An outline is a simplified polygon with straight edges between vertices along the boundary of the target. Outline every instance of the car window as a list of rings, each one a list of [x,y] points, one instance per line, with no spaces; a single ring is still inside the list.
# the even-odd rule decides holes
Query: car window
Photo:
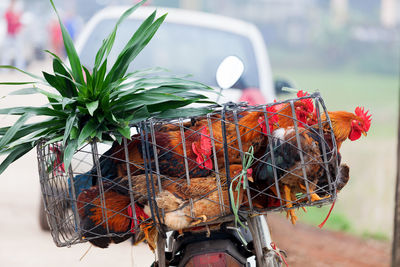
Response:
[[[254,52],[250,41],[246,37],[229,32],[208,28],[190,25],[185,25],[167,22],[163,24],[148,45],[131,64],[130,71],[158,66],[168,69],[174,74],[183,75],[192,74],[194,79],[212,86],[216,86],[215,76],[218,65],[226,56],[235,55],[243,60],[245,67],[245,71],[242,77],[234,87],[242,89],[250,87],[259,88],[258,73]],[[112,19],[107,19],[100,22],[88,38],[80,53],[81,58],[84,65],[91,68],[94,61],[95,55],[107,33],[111,31],[115,24],[116,20]],[[119,51],[121,51],[131,35],[140,26],[140,21],[134,19],[130,19],[120,25],[113,50],[110,55],[109,62],[110,63],[115,61]]]

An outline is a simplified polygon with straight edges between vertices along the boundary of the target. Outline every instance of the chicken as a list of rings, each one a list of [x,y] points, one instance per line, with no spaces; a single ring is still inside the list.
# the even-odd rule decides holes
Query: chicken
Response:
[[[328,112],[332,123],[332,131],[323,115],[321,119],[323,123],[322,136],[315,122],[309,121],[313,128],[306,129],[301,127],[298,128],[299,136],[303,158],[305,165],[303,170],[299,153],[300,149],[297,145],[294,127],[276,129],[273,133],[273,148],[275,159],[275,166],[280,190],[287,208],[292,208],[292,204],[298,202],[307,201],[308,195],[297,198],[296,195],[300,193],[310,193],[310,201],[316,201],[321,200],[321,197],[329,196],[328,192],[329,184],[328,174],[331,176],[331,182],[335,182],[338,190],[342,189],[349,179],[349,167],[345,164],[340,164],[338,170],[336,166],[336,162],[340,162],[340,153],[335,156],[331,131],[333,132],[336,144],[340,147],[347,138],[353,141],[357,140],[363,133],[367,133],[370,127],[371,121],[371,115],[364,111],[364,108],[357,107],[354,114],[344,111]],[[266,153],[257,164],[254,175],[255,180],[260,189],[265,191],[270,190],[278,197],[276,189],[270,149],[267,148]],[[328,160],[328,170],[323,168],[323,144],[326,150],[326,155],[332,155]],[[288,215],[294,225],[297,218],[293,210],[289,210]],[[308,183],[306,184],[302,174],[307,174]],[[317,194],[315,190],[319,190]]]
[[[343,111],[338,111],[328,112],[329,117],[332,123],[332,127],[334,134],[338,150],[339,151],[343,142],[348,139],[352,141],[358,140],[362,135],[367,136],[367,132],[368,132],[371,125],[371,117],[373,116],[368,114],[368,110],[365,111],[364,107],[356,107],[354,113]],[[327,121],[325,113],[321,114],[321,120],[324,122],[323,127],[324,132],[328,133],[330,128],[329,124],[325,122]],[[317,128],[319,126],[313,126]]]
[[[102,203],[99,185],[93,186],[87,189],[82,190],[77,199],[77,205],[80,221],[80,225],[82,232],[82,238],[87,240],[94,245],[101,248],[107,248],[110,243],[120,243],[134,236],[136,243],[143,239],[141,232],[135,234],[134,223],[130,214],[132,213],[131,202],[129,195],[125,195],[118,192],[116,185],[109,182],[104,182],[104,201]],[[135,209],[138,221],[143,226],[147,223],[144,223],[148,217],[144,212],[140,205],[135,203]],[[109,233],[115,234],[111,237],[105,237]]]
[[[201,222],[211,222],[219,218],[223,215],[222,209],[225,209],[225,214],[230,214],[229,189],[226,182],[226,177],[221,177],[220,181],[222,189],[221,196],[217,186],[217,181],[215,176],[200,178],[191,178],[190,185],[184,184],[183,185],[173,184],[165,187],[157,196],[156,200],[159,208],[164,209],[165,213],[164,223],[171,229],[178,230],[191,227]],[[244,202],[245,196],[243,189],[239,189],[239,192],[232,190],[233,196],[232,200],[239,206]],[[232,184],[234,189],[238,183],[236,179]],[[231,174],[233,177],[239,174],[239,172],[235,172]],[[220,199],[223,200],[221,206]],[[190,201],[192,199],[192,206]]]
[[[323,173],[321,153],[318,141],[313,138],[314,130],[309,130],[302,128],[298,129],[299,134],[300,148],[297,144],[295,127],[289,127],[287,128],[281,128],[274,131],[272,140],[269,141],[273,143],[273,153],[275,157],[275,164],[280,191],[281,195],[285,201],[291,221],[295,225],[297,218],[292,208],[297,199],[296,194],[307,192],[306,187],[309,186],[309,192],[314,191],[319,178]],[[263,184],[265,188],[272,190],[278,196],[275,185],[274,170],[271,166],[273,162],[272,161],[270,149],[268,148],[265,154],[256,165],[254,176],[256,184]],[[302,154],[304,165],[302,164],[299,150],[303,152]],[[311,201],[315,201],[315,194],[311,194]],[[304,178],[305,174],[308,182],[306,183]]]
[[[297,121],[300,126],[308,125],[313,117],[315,111],[313,101],[311,98],[305,98],[294,102],[294,108]],[[292,110],[290,103],[284,103],[286,104],[281,104],[276,107],[277,111],[277,120],[278,128],[286,128],[294,125],[294,122]],[[307,92],[301,90],[296,93],[298,98],[310,96]]]
[[[371,119],[372,115],[368,114],[369,110],[365,111],[365,107],[356,107],[355,113],[352,113],[344,111],[336,111],[328,112],[332,125],[332,129],[337,146],[338,152],[339,173],[333,172],[333,168],[329,164],[330,172],[337,176],[332,176],[335,180],[337,192],[339,192],[347,183],[349,179],[349,167],[345,164],[341,164],[341,160],[340,149],[343,142],[348,139],[352,141],[358,140],[362,134],[366,137],[371,125]],[[332,137],[329,130],[330,128],[326,120],[325,114],[322,114],[321,119],[323,123],[322,125],[323,129],[324,139],[332,150],[333,147]],[[327,175],[325,175],[319,179],[317,186],[322,189],[328,188],[329,184]],[[317,193],[326,196],[326,193]],[[313,126],[318,131],[317,126]]]

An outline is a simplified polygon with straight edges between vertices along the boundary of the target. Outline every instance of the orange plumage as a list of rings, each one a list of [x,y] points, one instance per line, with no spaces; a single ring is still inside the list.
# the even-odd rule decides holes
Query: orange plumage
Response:
[[[119,243],[124,241],[133,236],[135,243],[139,242],[144,239],[142,230],[135,233],[133,220],[130,213],[131,207],[131,200],[128,194],[125,194],[121,187],[114,183],[103,182],[104,193],[102,196],[105,202],[102,202],[99,185],[93,186],[88,189],[83,190],[79,195],[77,201],[77,205],[80,222],[80,226],[82,230],[82,238],[86,239],[94,245],[101,248],[107,248],[110,243]],[[140,226],[144,225],[144,221],[148,218],[142,208],[138,199],[135,203],[135,207],[137,218],[137,222]],[[115,236],[106,237],[111,234]]]
[[[110,243],[119,243],[129,238],[132,234],[129,232],[131,219],[128,216],[128,207],[130,204],[129,196],[125,196],[113,191],[104,191],[105,207],[101,204],[100,193],[98,186],[94,186],[82,191],[77,200],[78,213],[79,213],[82,231],[82,237],[87,239],[94,245],[103,248],[107,248]],[[109,237],[104,237],[107,233],[107,226],[105,222],[106,215],[108,219],[108,227],[110,232],[120,235],[121,236]]]
[[[371,115],[368,114],[368,110],[364,112],[364,108],[357,107],[355,110],[355,113],[344,111],[329,111],[328,114],[331,121],[332,126],[332,130],[334,134],[338,150],[340,150],[342,143],[348,139],[352,141],[358,140],[362,134],[366,136],[371,124]],[[327,121],[325,113],[321,114],[321,119],[323,123],[323,128],[324,132],[329,134],[330,127]],[[319,126],[313,126],[316,128]]]

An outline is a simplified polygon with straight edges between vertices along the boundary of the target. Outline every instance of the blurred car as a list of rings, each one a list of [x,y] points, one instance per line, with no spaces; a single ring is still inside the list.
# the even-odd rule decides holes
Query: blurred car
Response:
[[[180,9],[162,8],[157,8],[157,15],[168,13],[167,18],[154,37],[147,46],[132,63],[130,71],[158,66],[170,70],[172,74],[183,75],[192,74],[191,79],[213,86],[217,87],[215,75],[219,64],[225,57],[233,55],[239,57],[244,63],[245,70],[239,81],[230,89],[225,89],[222,96],[218,102],[239,101],[246,101],[252,104],[261,104],[272,101],[275,97],[274,87],[267,50],[261,34],[255,25],[241,20],[216,15]],[[76,48],[83,64],[90,69],[93,65],[96,53],[103,40],[112,29],[119,18],[128,7],[117,6],[115,7],[108,7],[100,11],[90,19],[82,31],[76,42]],[[110,65],[115,61],[118,54],[138,27],[156,8],[152,7],[141,7],[122,23],[119,27],[113,50],[110,55],[109,60]],[[210,96],[216,100],[215,94]]]

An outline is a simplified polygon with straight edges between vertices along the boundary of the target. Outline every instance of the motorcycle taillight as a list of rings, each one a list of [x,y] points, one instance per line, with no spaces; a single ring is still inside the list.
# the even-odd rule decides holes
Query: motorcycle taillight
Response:
[[[238,262],[235,258],[230,255],[226,253],[220,252],[216,253],[209,253],[195,256],[191,258],[185,266],[188,267],[228,267],[226,266],[233,267],[242,267],[243,265]]]

